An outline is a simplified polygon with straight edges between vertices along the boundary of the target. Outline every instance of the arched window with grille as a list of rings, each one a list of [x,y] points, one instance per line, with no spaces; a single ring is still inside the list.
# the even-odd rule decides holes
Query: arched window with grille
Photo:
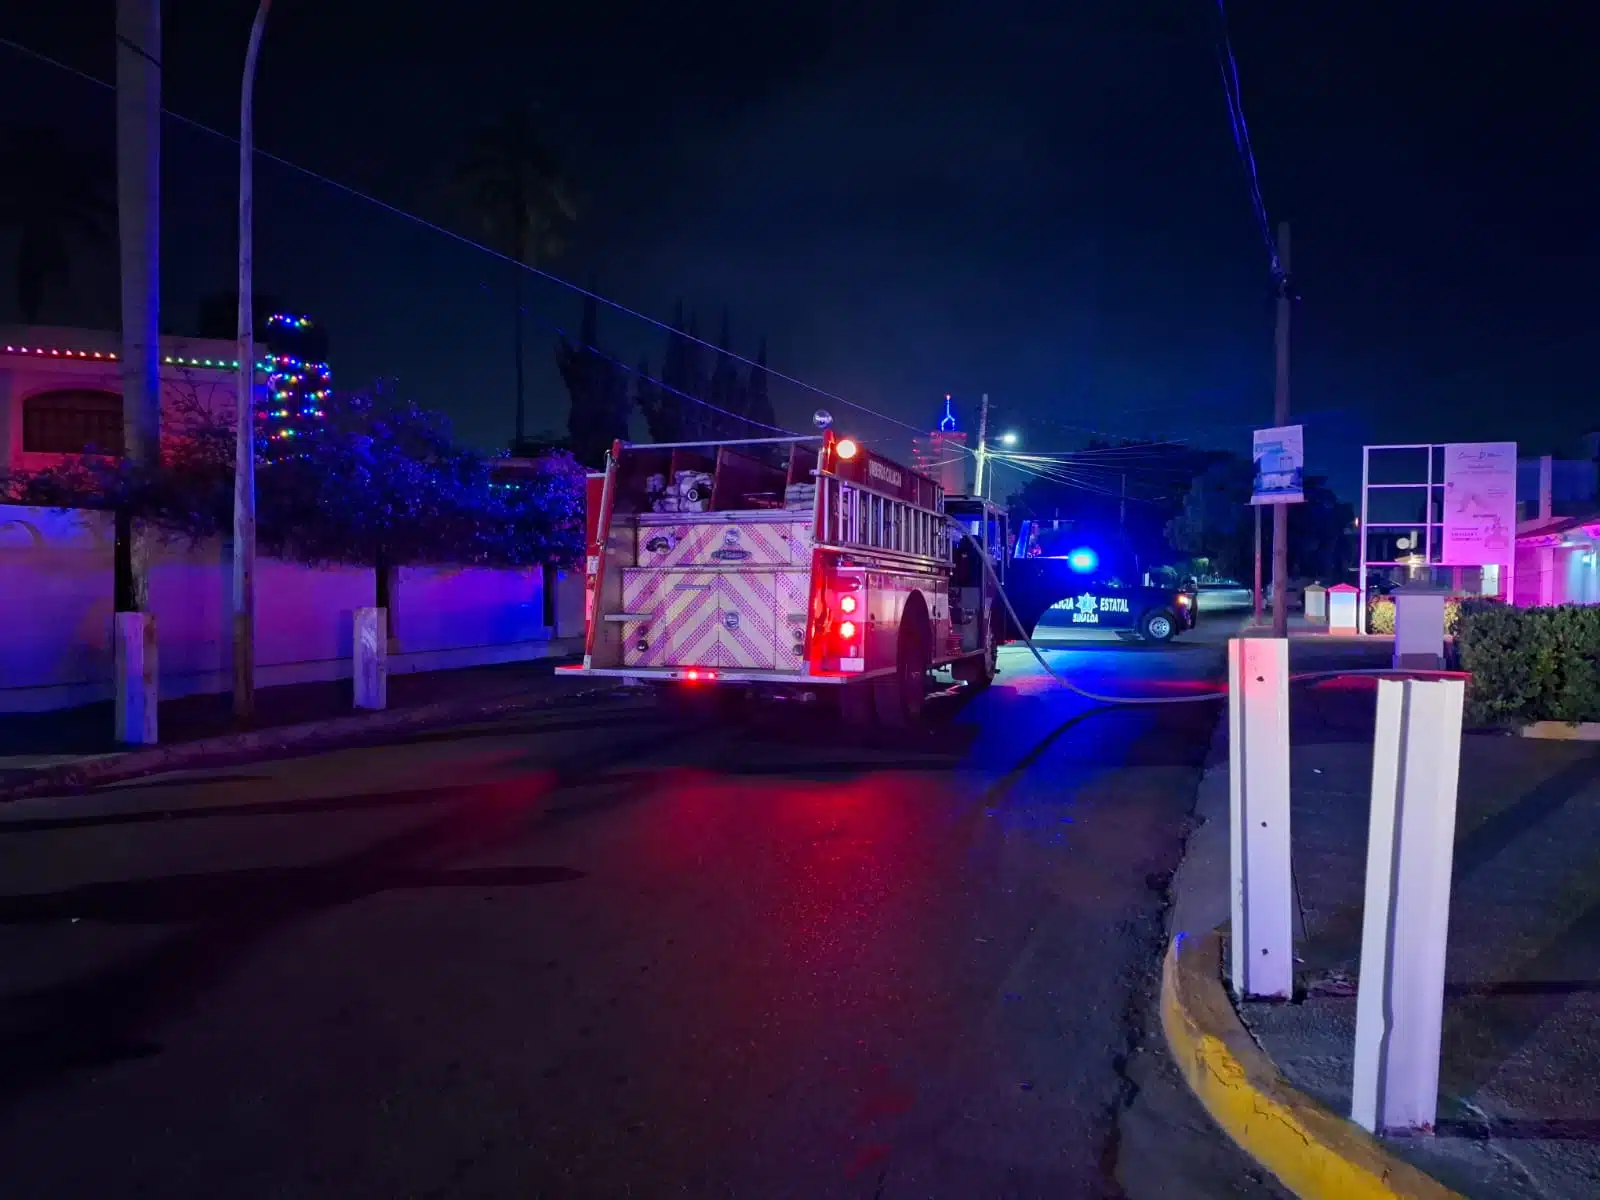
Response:
[[[94,453],[120,458],[124,451],[122,397],[117,393],[94,389],[59,389],[25,397],[23,404],[23,451],[31,453],[70,454]]]

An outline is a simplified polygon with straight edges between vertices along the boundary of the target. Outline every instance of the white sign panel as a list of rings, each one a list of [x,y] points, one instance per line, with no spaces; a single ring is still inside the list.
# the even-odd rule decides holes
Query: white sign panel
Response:
[[[1458,443],[1444,445],[1444,490],[1442,563],[1453,566],[1476,566],[1511,563],[1515,543],[1517,443]]]
[[[1303,426],[1295,425],[1256,430],[1253,436],[1254,479],[1251,504],[1274,504],[1303,502]]]

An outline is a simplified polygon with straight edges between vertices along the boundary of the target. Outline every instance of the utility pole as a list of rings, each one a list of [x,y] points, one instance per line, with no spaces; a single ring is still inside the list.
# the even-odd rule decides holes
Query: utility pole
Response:
[[[1263,581],[1263,543],[1262,536],[1263,530],[1262,505],[1254,505],[1254,570],[1253,593],[1254,624],[1260,625],[1264,610]]]
[[[233,712],[237,719],[253,715],[255,651],[254,641],[256,521],[254,456],[255,452],[255,363],[253,297],[253,94],[258,55],[271,0],[260,0],[251,31],[242,75],[239,180],[239,231],[236,405],[236,463],[233,520],[232,630],[233,652]]]
[[[145,478],[161,465],[161,391],[159,331],[160,156],[162,71],[161,62],[161,0],[118,0],[116,7],[116,143],[124,449],[126,461]],[[148,578],[153,541],[125,505],[114,513],[113,559],[115,692],[114,737],[123,744],[154,744],[158,739],[158,687],[157,630],[149,609]]]
[[[1127,475],[1124,471],[1120,476],[1119,523],[1119,528],[1125,531],[1127,499]]]
[[[1287,425],[1289,419],[1290,285],[1290,227],[1285,220],[1278,226],[1278,251],[1279,267],[1275,347],[1276,361],[1274,404],[1274,424],[1281,427]],[[1273,506],[1272,574],[1273,578],[1273,638],[1287,637],[1288,505],[1279,502]]]
[[[161,95],[161,0],[118,0],[116,15],[117,49],[117,172],[121,289],[124,452],[127,460],[145,471],[160,464],[159,261],[159,230]],[[127,512],[118,512],[115,560],[116,611],[145,612],[148,608],[148,539],[137,533]]]
[[[976,467],[974,493],[981,499],[984,495],[985,471],[987,452],[986,440],[989,398],[987,392],[981,396],[980,415],[976,453]]]

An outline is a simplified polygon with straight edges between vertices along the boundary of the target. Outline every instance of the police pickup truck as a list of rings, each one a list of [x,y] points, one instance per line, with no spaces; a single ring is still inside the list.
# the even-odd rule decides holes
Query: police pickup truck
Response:
[[[1101,567],[1097,553],[1078,547],[1061,556],[1014,556],[1006,588],[1026,633],[1035,629],[1101,631],[1152,642],[1167,642],[1196,625],[1198,604],[1194,591],[1143,586]]]

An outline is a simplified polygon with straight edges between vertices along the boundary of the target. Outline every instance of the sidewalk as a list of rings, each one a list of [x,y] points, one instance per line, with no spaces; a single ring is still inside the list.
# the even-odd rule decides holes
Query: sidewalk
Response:
[[[245,726],[233,719],[230,694],[192,695],[160,702],[158,748],[123,748],[112,743],[113,711],[110,701],[50,712],[0,714],[0,798],[19,787],[76,771],[122,772],[117,763],[144,773],[162,758],[182,766],[186,757],[245,752],[256,746],[304,745],[403,733],[423,726],[576,697],[596,690],[596,681],[561,678],[553,670],[572,657],[554,657],[493,666],[392,675],[387,682],[388,709],[370,713],[354,711],[350,680],[285,685],[258,690],[255,717]]]
[[[1388,1150],[1467,1197],[1594,1197],[1600,1180],[1600,747],[1468,733],[1462,746],[1437,1135],[1383,1140]],[[1291,695],[1293,856],[1303,934],[1297,941],[1299,1002],[1244,1004],[1239,1011],[1250,1033],[1288,1082],[1341,1118],[1349,1113],[1376,687],[1372,680],[1341,679],[1296,687]],[[1199,828],[1176,884],[1177,930],[1208,931],[1228,918],[1228,782],[1224,725],[1219,733],[1221,758],[1201,786]],[[1302,657],[1303,642],[1294,643],[1293,670],[1324,669],[1333,649]]]

